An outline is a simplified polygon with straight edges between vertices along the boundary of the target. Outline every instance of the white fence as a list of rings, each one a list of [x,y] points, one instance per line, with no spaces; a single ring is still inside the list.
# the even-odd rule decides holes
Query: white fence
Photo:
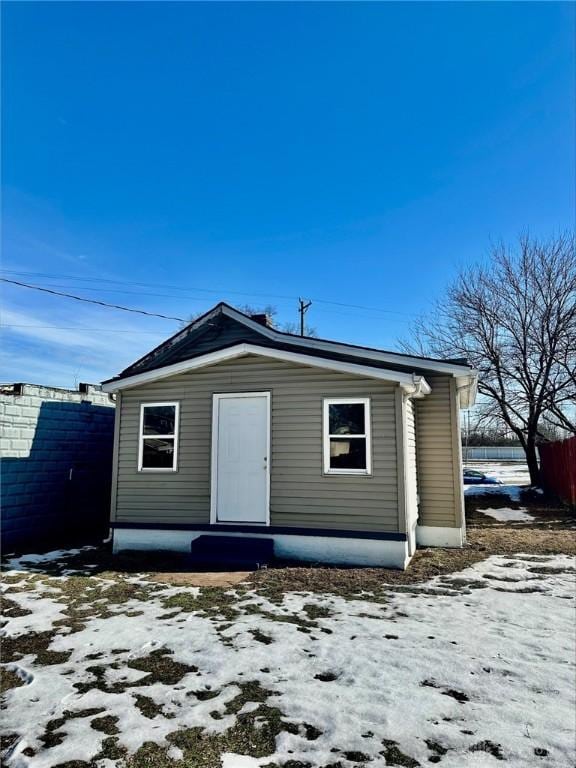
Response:
[[[521,461],[525,461],[525,453],[521,446],[471,446],[467,447],[463,446],[462,453],[464,461],[498,460]]]

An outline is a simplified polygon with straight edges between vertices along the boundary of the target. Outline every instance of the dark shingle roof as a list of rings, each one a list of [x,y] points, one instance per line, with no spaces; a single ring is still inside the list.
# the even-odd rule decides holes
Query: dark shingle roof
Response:
[[[247,343],[331,359],[404,372],[430,375],[434,373],[432,363],[438,363],[440,368],[447,364],[468,368],[468,362],[462,358],[441,360],[411,355],[316,338],[305,339],[296,335],[266,328],[253,321],[246,315],[225,304],[221,303],[182,329],[121,372],[115,379],[123,378],[150,371],[243,343]],[[377,360],[371,352],[394,356],[393,360]],[[421,360],[425,367],[420,368],[416,360]]]

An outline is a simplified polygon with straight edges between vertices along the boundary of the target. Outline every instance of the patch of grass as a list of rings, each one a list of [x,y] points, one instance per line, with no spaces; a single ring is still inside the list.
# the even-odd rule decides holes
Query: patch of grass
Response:
[[[537,566],[535,567],[529,567],[528,570],[531,573],[543,575],[571,574],[576,573],[576,568],[572,567],[561,568],[550,566]]]
[[[25,684],[24,680],[13,670],[2,667],[0,669],[0,695],[2,695],[9,690],[19,687]]]
[[[434,740],[426,739],[425,742],[429,750],[433,753],[431,757],[428,758],[429,762],[436,763],[440,762],[442,757],[448,753],[448,749],[444,747],[440,744]]]
[[[241,606],[242,613],[250,615],[258,615],[270,621],[281,623],[286,623],[296,625],[302,631],[307,632],[318,627],[317,621],[310,621],[299,616],[290,614],[277,614],[266,610],[255,604]]]
[[[78,712],[65,711],[61,717],[53,719],[47,722],[44,734],[39,738],[45,748],[49,749],[62,743],[66,735],[66,731],[61,731],[69,720],[77,718],[91,717],[104,711],[102,708],[93,708],[76,711]]]
[[[371,761],[370,757],[364,753],[357,751],[345,751],[343,754],[346,759],[352,762],[362,762],[366,763]]]
[[[469,751],[474,752],[482,751],[486,752],[494,757],[499,760],[505,760],[504,754],[502,752],[502,748],[500,744],[496,744],[489,740],[484,740],[469,747]]]
[[[272,637],[262,632],[260,629],[256,628],[257,629],[250,630],[250,633],[254,638],[257,642],[268,645],[274,642]]]
[[[6,733],[0,735],[0,757],[5,757],[7,752],[17,743],[20,738],[20,735],[15,733]]]
[[[229,752],[261,758],[271,754],[275,751],[276,738],[281,731],[287,730],[281,719],[282,715],[278,709],[268,707],[263,704],[255,711],[238,717],[236,724],[222,734],[212,734],[204,732],[201,728],[185,729],[168,736],[168,740],[184,752],[184,765],[188,763],[198,768],[221,768],[221,753]]]
[[[27,615],[31,615],[32,611],[22,608],[14,601],[3,595],[0,601],[0,605],[2,616],[9,618],[21,617]]]
[[[182,765],[188,765],[194,768],[221,768],[221,756],[225,751],[257,757],[266,757],[275,751],[276,738],[283,731],[299,734],[299,727],[291,723],[284,722],[280,710],[265,704],[272,692],[262,688],[258,682],[250,681],[239,686],[240,692],[226,705],[225,713],[236,715],[236,723],[224,733],[207,733],[201,728],[189,728],[180,730],[168,735],[167,741],[183,751]],[[128,756],[115,745],[116,740],[112,739],[111,744],[89,764],[90,768],[96,765],[96,760],[105,757],[122,761],[124,768],[173,768],[175,762],[167,756],[168,749],[151,742],[145,743],[134,755]],[[260,703],[256,710],[242,715],[238,714],[247,701]],[[296,761],[289,761],[282,764],[282,768],[303,768],[309,764]],[[312,726],[303,726],[311,738],[318,738],[319,732]],[[88,764],[72,764],[67,768],[88,768]],[[213,716],[221,717],[219,713],[213,712]]]
[[[319,673],[313,678],[323,682],[330,682],[334,681],[338,679],[338,675],[334,672],[328,671],[329,672]]]
[[[458,572],[494,554],[513,554],[520,552],[537,555],[576,554],[576,537],[567,534],[566,530],[521,529],[515,528],[471,528],[467,532],[468,545],[461,549],[449,549],[435,548],[417,550],[407,570],[403,571],[381,568],[349,568],[279,562],[264,570],[257,571],[251,578],[256,588],[272,601],[280,603],[286,591],[322,593],[327,593],[350,599],[363,599],[373,602],[388,602],[385,590],[391,585],[414,584],[428,580],[436,576]],[[478,583],[466,585],[472,588],[480,588]]]
[[[304,722],[303,727],[305,738],[310,741],[316,740],[322,735],[322,731],[314,726]]]
[[[109,668],[114,669],[118,668],[118,665],[113,664],[108,667],[104,665],[94,665],[86,668],[86,672],[92,675],[93,679],[88,681],[81,681],[73,683],[73,687],[77,689],[80,694],[84,694],[93,689],[96,689],[111,693],[118,693],[123,692],[126,686],[122,683],[107,684],[105,677],[106,670]]]
[[[147,656],[134,660],[128,661],[128,666],[137,670],[147,672],[148,676],[142,681],[137,681],[138,685],[147,685],[155,683],[162,683],[168,685],[175,685],[187,674],[199,671],[196,666],[184,664],[176,661],[171,656],[172,652],[169,649],[164,648],[154,650]]]
[[[56,633],[48,631],[46,632],[30,632],[24,635],[14,636],[9,636],[2,638],[2,650],[3,662],[15,662],[27,655],[35,655],[35,663],[39,665],[51,665],[65,663],[70,657],[72,652],[59,652],[47,650]]]
[[[237,714],[247,702],[265,702],[270,696],[274,695],[272,691],[262,688],[258,681],[249,681],[239,684],[240,692],[236,697],[227,703],[225,710],[226,714]]]
[[[13,573],[3,568],[1,574],[2,582],[9,585],[18,585],[26,581],[29,577],[29,573],[17,572]]]
[[[47,584],[61,591],[60,601],[66,605],[63,611],[66,615],[63,619],[56,621],[55,626],[66,627],[72,632],[80,631],[85,628],[86,619],[99,618],[105,619],[118,614],[117,610],[111,611],[112,605],[116,608],[131,601],[145,601],[164,589],[164,585],[148,584],[136,584],[129,582],[118,574],[107,573],[100,576],[105,580],[95,579],[91,576],[74,576],[64,581],[55,581],[49,580]],[[126,615],[130,616],[139,615],[133,609],[126,611]]]
[[[305,604],[302,609],[307,615],[312,622],[320,618],[329,618],[334,614],[328,607],[320,605],[312,604]]]
[[[194,612],[211,617],[221,616],[230,621],[234,621],[238,615],[237,603],[238,599],[235,593],[216,587],[204,587],[196,594],[185,592],[171,596],[163,600],[163,606],[167,609],[179,608],[183,611]]]
[[[485,552],[471,548],[446,550],[435,548],[418,550],[406,571],[381,568],[348,568],[319,565],[304,566],[293,564],[281,564],[256,572],[253,577],[257,590],[262,592],[271,601],[280,603],[283,599],[284,593],[288,591],[330,594],[345,598],[387,604],[391,598],[385,593],[390,585],[413,584],[427,580],[435,576],[459,571],[487,557]],[[324,618],[326,614],[315,616],[311,608],[313,618]]]
[[[93,729],[104,733],[108,735],[114,735],[119,733],[119,730],[117,726],[118,721],[118,717],[110,715],[105,716],[93,719],[90,724]]]
[[[135,705],[146,718],[153,719],[158,715],[162,715],[168,718],[173,716],[165,713],[163,707],[149,697],[141,694],[133,694],[133,698],[135,699]]]
[[[439,684],[433,679],[426,679],[420,683],[421,686],[434,688],[440,690],[441,694],[448,696],[455,699],[460,703],[465,703],[469,701],[469,697],[463,692],[453,689],[444,687]]]
[[[304,762],[296,760],[289,760],[280,764],[276,763],[268,763],[262,766],[262,768],[312,768],[312,763]],[[324,766],[324,768],[342,768],[341,763],[337,764],[333,764],[332,766]]]
[[[215,698],[219,695],[219,691],[208,688],[203,690],[191,691],[186,694],[188,696],[194,696],[200,701],[205,701],[210,699]]]
[[[82,694],[93,689],[97,689],[110,693],[121,693],[132,687],[139,687],[151,685],[155,683],[162,683],[168,685],[176,685],[186,674],[198,671],[197,667],[188,665],[176,661],[171,657],[172,651],[163,647],[153,651],[146,656],[126,662],[128,667],[147,673],[145,677],[134,682],[126,681],[119,681],[111,683],[106,680],[106,673],[108,669],[118,670],[122,665],[118,662],[107,665],[94,665],[86,668],[87,672],[91,674],[93,679],[74,683],[74,687]]]
[[[488,528],[476,529],[471,528],[467,532],[467,537],[469,544],[475,551],[484,553],[484,558],[494,554],[503,555],[515,555],[519,552],[529,555],[541,556],[561,554],[576,555],[576,537],[564,530],[519,529],[503,528],[492,529]]]
[[[383,740],[384,749],[379,753],[385,757],[386,765],[395,766],[401,766],[404,768],[418,768],[422,765],[418,761],[402,752],[399,748],[397,742],[390,740]]]

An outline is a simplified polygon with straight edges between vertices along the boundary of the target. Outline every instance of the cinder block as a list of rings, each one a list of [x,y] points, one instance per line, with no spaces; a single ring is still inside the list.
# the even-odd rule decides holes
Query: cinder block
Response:
[[[20,413],[21,417],[28,418],[32,418],[36,419],[38,415],[38,408],[31,406],[27,406],[22,405],[20,408]]]
[[[2,427],[2,440],[9,438],[21,438],[21,430],[18,428],[10,426]]]

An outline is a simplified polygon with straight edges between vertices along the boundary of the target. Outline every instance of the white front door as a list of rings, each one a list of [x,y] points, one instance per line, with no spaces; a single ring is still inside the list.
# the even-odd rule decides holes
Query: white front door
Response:
[[[213,404],[211,522],[268,524],[269,490],[269,393],[238,393],[234,394],[215,394]]]

